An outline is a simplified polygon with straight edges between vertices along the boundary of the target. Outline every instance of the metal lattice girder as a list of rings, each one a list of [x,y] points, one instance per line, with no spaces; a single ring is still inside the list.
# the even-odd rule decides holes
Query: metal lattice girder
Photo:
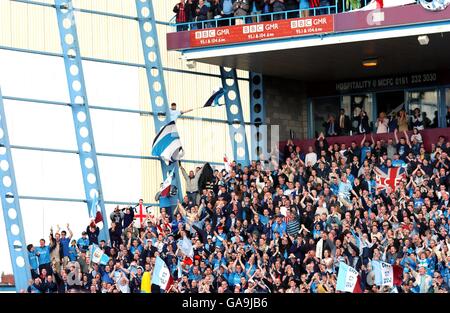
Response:
[[[268,135],[266,121],[266,113],[263,92],[263,78],[262,74],[250,72],[250,118],[252,127],[251,128],[251,148],[250,155],[252,160],[259,160],[261,155],[267,156],[268,149],[267,148],[267,139]]]
[[[146,73],[154,118],[155,131],[156,133],[169,122],[170,112],[164,79],[164,75],[159,46],[158,36],[152,1],[146,0],[136,0],[136,6],[141,40],[144,56]],[[174,197],[170,200],[171,205],[176,205],[178,199],[182,200],[183,196],[181,187],[178,164],[174,163],[168,166],[161,160],[161,166],[164,180],[171,170],[175,167],[175,182],[171,183],[176,186],[178,190],[178,198]]]
[[[227,118],[229,124],[229,134],[232,145],[233,153],[233,157],[236,162],[246,166],[250,164],[250,160],[248,152],[248,145],[246,135],[245,126],[238,83],[236,71],[235,69],[228,69],[220,66],[222,84],[224,89],[226,106]]]
[[[68,86],[78,148],[79,155],[88,210],[95,195],[97,195],[98,202],[103,218],[103,227],[100,233],[100,239],[109,240],[108,221],[105,208],[96,152],[85,84],[76,27],[73,5],[71,0],[55,0],[56,10],[61,44],[63,52]]]
[[[2,95],[0,89],[0,180],[0,186],[1,200],[10,256],[14,274],[16,291],[27,288],[29,279],[31,279],[31,275],[23,225],[15,176],[7,127]]]

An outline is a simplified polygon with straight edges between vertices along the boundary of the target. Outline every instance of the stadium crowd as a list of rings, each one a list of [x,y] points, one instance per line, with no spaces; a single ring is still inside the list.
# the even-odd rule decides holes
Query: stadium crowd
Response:
[[[307,17],[313,15],[331,14],[336,13],[336,9],[341,13],[343,1],[333,0],[181,0],[173,7],[173,12],[176,13],[176,23],[193,23],[190,29],[200,29],[204,27],[216,27],[216,22],[202,23],[204,21],[218,20],[217,26],[225,26],[262,21],[278,20],[286,18]],[[188,24],[178,26],[178,31],[188,30]],[[365,1],[362,0],[360,5],[364,5]],[[258,21],[256,15],[261,15]],[[275,13],[271,18],[271,13]],[[252,17],[245,17],[250,15]]]
[[[181,166],[187,192],[172,213],[163,208],[159,212],[149,211],[144,221],[138,224],[133,207],[115,208],[109,219],[109,242],[99,240],[99,227],[93,222],[75,239],[71,229],[51,231],[49,244],[43,238],[37,246],[27,245],[33,278],[27,292],[142,293],[144,273],[153,271],[157,255],[167,263],[174,281],[165,293],[335,293],[340,261],[359,271],[361,289],[367,293],[399,292],[404,293],[445,293],[449,291],[450,265],[450,196],[450,142],[442,135],[427,152],[422,141],[416,149],[405,131],[396,128],[393,135],[395,140],[369,142],[365,139],[360,143],[330,145],[322,132],[306,152],[291,141],[268,161],[255,161],[245,167],[233,161],[222,170],[214,170],[210,180],[199,187],[205,166],[188,172]],[[401,284],[393,288],[378,286],[374,283],[372,265],[375,259],[402,267]],[[376,170],[388,171],[400,167],[405,173],[395,183],[377,180]],[[92,261],[91,246],[96,244],[107,257],[105,263]],[[151,292],[160,292],[159,287],[152,285]]]
[[[394,110],[388,114],[384,111],[380,112],[378,117],[375,121],[371,121],[366,111],[356,105],[351,117],[342,108],[337,116],[331,113],[327,115],[327,119],[323,122],[324,132],[325,136],[329,137],[338,136],[345,136],[357,134],[369,134],[373,132],[378,134],[393,133],[396,129],[400,132],[411,130],[413,133],[410,138],[410,141],[419,148],[422,143],[422,138],[420,131],[426,129],[439,127],[438,115],[438,111],[436,110],[431,120],[428,116],[426,112],[421,112],[420,108],[414,108],[409,115],[403,108],[397,111]],[[450,128],[450,106],[446,116],[446,125]]]

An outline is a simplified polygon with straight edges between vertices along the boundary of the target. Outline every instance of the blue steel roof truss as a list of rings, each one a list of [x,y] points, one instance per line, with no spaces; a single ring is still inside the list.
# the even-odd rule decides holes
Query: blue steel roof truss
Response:
[[[28,254],[26,247],[25,234],[23,224],[15,175],[8,133],[2,94],[0,89],[0,180],[0,186],[1,200],[10,256],[15,279],[15,283],[16,291],[27,288],[29,279],[31,279],[31,275]]]
[[[154,120],[155,130],[156,133],[169,122],[170,112],[164,79],[164,75],[159,46],[156,23],[152,1],[146,0],[136,0],[136,6],[141,40],[144,56],[146,73],[150,97]],[[167,164],[161,160],[161,167],[164,180],[171,170],[175,168],[175,182],[171,183],[177,187],[178,197],[169,197],[169,204],[172,206],[176,205],[178,199],[181,201],[183,197],[181,187],[178,163]],[[163,207],[167,205],[160,202]]]
[[[100,232],[100,239],[108,241],[109,237],[108,224],[100,178],[99,170],[90,115],[87,95],[83,72],[75,19],[73,5],[71,0],[55,0],[56,9],[61,46],[62,47],[71,106],[75,130],[84,187],[88,210],[96,194],[98,203],[103,219],[103,227]]]

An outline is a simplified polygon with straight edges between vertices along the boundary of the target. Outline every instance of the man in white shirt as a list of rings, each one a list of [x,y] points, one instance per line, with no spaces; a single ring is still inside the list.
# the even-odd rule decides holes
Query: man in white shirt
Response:
[[[192,111],[193,111],[193,109],[185,110],[177,110],[177,106],[176,103],[172,103],[171,105],[170,114],[170,122],[174,121],[183,114],[188,113]]]
[[[317,154],[313,151],[313,147],[311,146],[308,147],[308,152],[305,157],[305,163],[307,167],[311,167],[315,165],[317,161]]]

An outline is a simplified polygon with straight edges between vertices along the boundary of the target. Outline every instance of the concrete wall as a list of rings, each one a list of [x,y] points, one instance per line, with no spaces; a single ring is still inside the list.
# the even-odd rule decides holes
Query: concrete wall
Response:
[[[303,139],[307,137],[307,127],[308,119],[307,102],[305,84],[300,81],[276,77],[264,76],[264,96],[267,118],[266,122],[270,125],[279,125],[279,133],[281,141],[289,139],[290,130],[295,131],[295,139]]]

